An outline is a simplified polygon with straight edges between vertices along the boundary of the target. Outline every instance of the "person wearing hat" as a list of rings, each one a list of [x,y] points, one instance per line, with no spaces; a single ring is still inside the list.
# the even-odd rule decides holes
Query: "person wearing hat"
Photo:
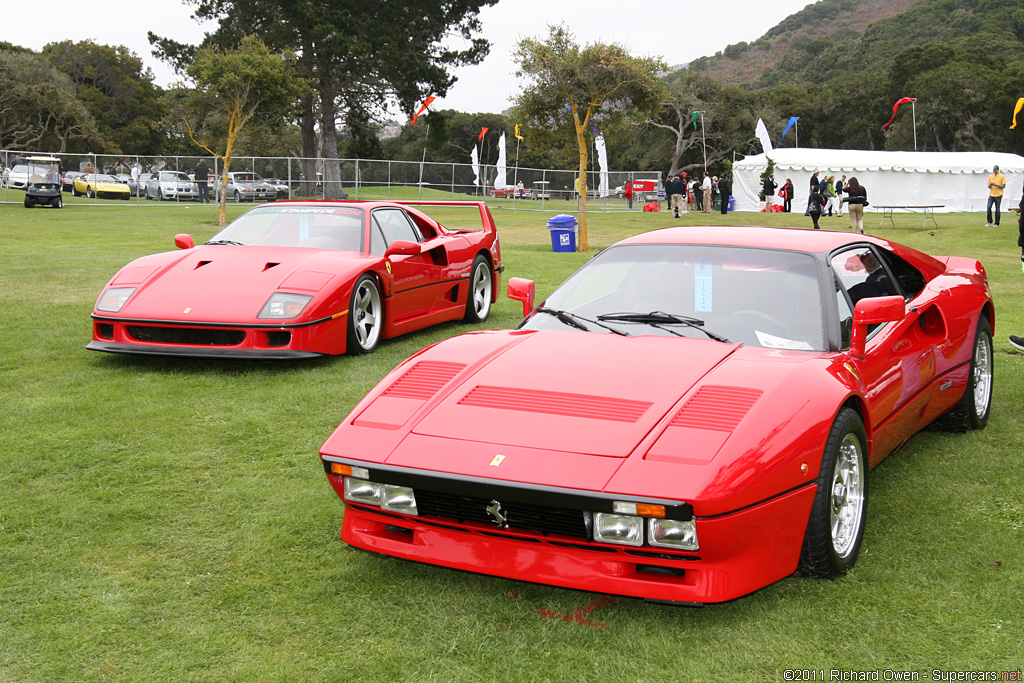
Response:
[[[1006,177],[1001,173],[998,165],[993,167],[993,172],[989,177],[987,183],[989,190],[989,196],[987,204],[987,227],[994,226],[998,227],[1000,222],[1000,209],[1001,201],[1006,184]],[[993,205],[995,207],[994,220],[993,224]]]

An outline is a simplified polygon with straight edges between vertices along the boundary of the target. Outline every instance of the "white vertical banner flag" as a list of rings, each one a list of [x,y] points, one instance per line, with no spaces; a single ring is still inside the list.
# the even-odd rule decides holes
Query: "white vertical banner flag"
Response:
[[[765,153],[773,149],[769,134],[763,120],[759,118],[756,125],[755,132],[756,137],[759,139]]]
[[[480,171],[478,145],[474,145],[471,154],[471,167],[474,174],[474,185],[479,187],[480,181]]]
[[[597,136],[595,142],[597,153],[597,159],[599,167],[599,187],[598,189],[600,198],[609,196],[609,185],[607,155],[606,146],[603,134]]]
[[[494,189],[505,189],[508,187],[506,179],[507,164],[506,155],[505,133],[503,132],[499,140],[499,154],[497,162],[497,174],[494,183]]]

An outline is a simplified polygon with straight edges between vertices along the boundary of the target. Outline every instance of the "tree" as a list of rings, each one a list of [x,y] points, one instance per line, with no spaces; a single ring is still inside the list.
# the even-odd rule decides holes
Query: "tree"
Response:
[[[618,125],[627,120],[641,121],[647,119],[661,102],[662,84],[657,75],[667,67],[660,59],[630,56],[621,45],[596,43],[580,48],[566,26],[549,26],[549,37],[543,42],[529,37],[520,41],[514,56],[518,65],[517,76],[531,80],[516,99],[514,112],[535,131],[533,146],[551,135],[573,135],[578,149],[579,159],[580,233],[579,250],[588,250],[586,211],[587,201],[587,175],[589,156],[586,134],[596,113],[601,112],[603,125]]]
[[[109,143],[98,133],[93,119],[83,104],[75,96],[75,89],[69,78],[45,59],[27,50],[0,51],[0,149],[55,149],[59,152],[65,152],[70,142],[81,141],[103,152]]]
[[[41,53],[74,83],[76,96],[88,109],[102,134],[113,142],[115,152],[130,152],[138,154],[154,154],[159,152],[162,141],[158,123],[164,114],[160,90],[153,82],[153,74],[136,55],[123,46],[112,47],[88,41],[74,42],[67,40],[45,46]]]
[[[217,19],[221,25],[208,41],[228,45],[235,44],[245,32],[257,35],[275,49],[297,51],[301,56],[296,63],[300,75],[313,86],[302,102],[303,157],[317,157],[314,135],[314,104],[316,104],[324,158],[338,159],[337,123],[355,109],[353,121],[365,121],[383,113],[386,103],[394,99],[409,116],[427,94],[443,96],[455,82],[449,70],[462,65],[479,63],[489,50],[489,42],[472,36],[480,31],[479,8],[495,4],[496,0],[382,0],[368,4],[363,0],[335,0],[329,3],[297,2],[281,0],[182,0],[195,8],[196,19]],[[177,61],[188,59],[190,48],[149,34],[161,54]],[[324,164],[325,196],[340,196],[340,165],[335,161]],[[458,50],[452,48],[453,38],[466,42],[466,49]]]
[[[673,176],[683,170],[680,160],[691,147],[697,151],[703,167],[704,149],[709,141],[714,151],[716,141],[721,137],[716,128],[709,134],[706,128],[719,116],[715,102],[721,89],[717,81],[707,76],[691,70],[682,70],[668,79],[661,118],[648,120],[648,125],[668,131],[674,139],[668,175]],[[713,152],[711,162],[717,161]],[[693,168],[692,163],[685,168]],[[703,112],[696,116],[694,112]]]
[[[259,38],[246,36],[237,49],[221,50],[207,46],[198,50],[194,61],[187,71],[197,86],[187,101],[183,119],[190,138],[199,146],[223,162],[220,188],[226,187],[232,154],[239,136],[248,126],[278,126],[293,112],[296,101],[305,88],[305,83],[295,76],[294,55],[273,54]],[[219,224],[225,225],[225,192],[219,192]],[[212,140],[222,134],[224,141],[223,152],[214,151]]]

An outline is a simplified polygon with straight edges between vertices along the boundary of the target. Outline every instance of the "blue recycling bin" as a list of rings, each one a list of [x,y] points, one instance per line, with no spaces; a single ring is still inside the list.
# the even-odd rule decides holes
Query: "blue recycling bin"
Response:
[[[576,234],[577,222],[574,216],[564,214],[551,217],[546,224],[550,232],[553,252],[576,252]]]
[[[734,196],[730,196],[728,200],[728,204],[727,209],[728,212],[731,212],[735,210],[735,198]]]

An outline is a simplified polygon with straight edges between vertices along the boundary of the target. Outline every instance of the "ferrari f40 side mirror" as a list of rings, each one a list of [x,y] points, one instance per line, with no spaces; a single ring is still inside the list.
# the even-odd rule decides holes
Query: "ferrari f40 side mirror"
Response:
[[[403,240],[396,240],[389,245],[385,253],[385,257],[389,257],[397,255],[408,256],[413,256],[421,253],[421,245],[415,242]]]
[[[869,326],[877,324],[902,320],[906,314],[906,301],[900,296],[862,298],[855,306],[851,336],[850,354],[857,358],[864,358],[866,339]]]
[[[529,279],[513,277],[509,279],[507,289],[507,294],[509,298],[523,303],[523,316],[525,317],[533,311],[535,303],[535,282]]]

